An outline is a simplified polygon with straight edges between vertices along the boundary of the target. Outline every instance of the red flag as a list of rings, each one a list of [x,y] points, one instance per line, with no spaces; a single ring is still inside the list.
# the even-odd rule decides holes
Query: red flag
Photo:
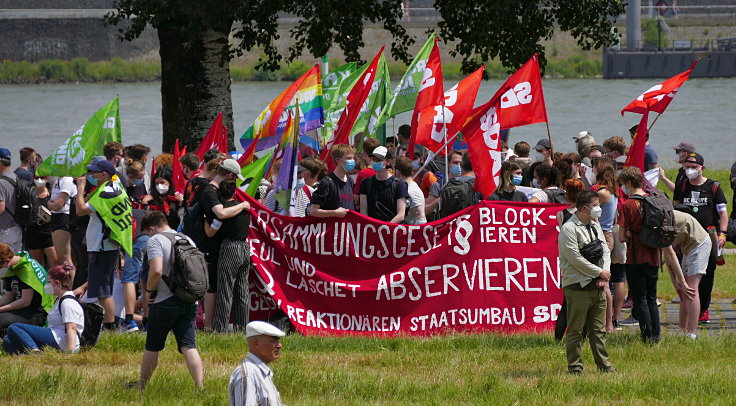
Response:
[[[413,158],[415,146],[417,142],[417,131],[420,121],[427,121],[431,123],[435,116],[435,107],[439,108],[440,114],[442,116],[442,107],[445,101],[440,52],[437,38],[435,38],[435,43],[432,49],[426,65],[421,83],[419,88],[411,122],[411,133],[407,153],[408,156]],[[420,120],[421,116],[425,120]]]
[[[682,85],[689,77],[699,60],[695,60],[688,70],[658,84],[649,89],[626,106],[621,112],[622,116],[626,111],[640,114],[644,114],[647,111],[653,111],[662,114],[673,99],[679,89]]]
[[[502,161],[500,131],[503,126],[499,120],[502,100],[499,94],[504,94],[508,86],[501,87],[504,92],[499,91],[495,97],[485,104],[476,108],[463,127],[460,132],[468,142],[468,152],[475,176],[474,189],[486,198],[495,191],[499,183],[499,177]]]
[[[548,121],[537,54],[534,54],[521,68],[511,75],[491,99],[500,98],[500,109],[497,113],[501,124],[501,129],[507,129],[542,122]]]
[[[320,158],[326,162],[329,171],[334,170],[335,166],[330,154],[331,149],[335,145],[348,143],[350,133],[363,105],[369,94],[375,78],[378,62],[385,47],[382,47],[371,63],[350,92],[347,98],[347,104],[338,121],[332,140],[327,144],[322,153]]]
[[[645,160],[645,150],[647,139],[648,116],[649,112],[648,110],[644,110],[639,124],[624,165],[626,167],[630,166],[639,167],[643,174],[647,169],[644,164]]]
[[[172,177],[173,187],[175,192],[183,195],[186,185],[186,181],[183,174],[183,168],[181,162],[179,161],[181,156],[183,155],[184,151],[179,149],[179,139],[176,139],[173,154],[174,155],[172,169]]]
[[[434,106],[434,114],[425,114],[421,116],[416,131],[416,143],[424,146],[436,153],[441,149],[445,141],[444,136],[446,131],[448,139],[458,132],[465,122],[473,107],[482,78],[485,65],[465,78],[450,89],[444,93],[444,105]],[[444,155],[443,149],[440,154]]]
[[[223,116],[221,111],[214,121],[195,153],[200,159],[202,161],[206,152],[212,149],[217,149],[226,154],[228,154],[227,129],[223,124]],[[205,164],[203,161],[201,167]]]

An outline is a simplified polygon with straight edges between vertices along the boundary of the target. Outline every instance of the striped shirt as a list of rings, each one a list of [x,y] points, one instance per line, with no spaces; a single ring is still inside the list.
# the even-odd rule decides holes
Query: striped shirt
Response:
[[[228,390],[230,403],[231,406],[282,406],[280,395],[273,381],[273,372],[268,366],[252,353],[248,353],[243,363],[236,367],[230,378]]]

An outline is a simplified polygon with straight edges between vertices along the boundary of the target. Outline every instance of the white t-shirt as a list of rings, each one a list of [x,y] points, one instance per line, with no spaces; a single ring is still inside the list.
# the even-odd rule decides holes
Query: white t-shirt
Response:
[[[543,190],[539,190],[532,195],[532,197],[536,197],[538,199],[540,203],[549,203],[549,197],[547,193]],[[548,188],[547,189],[551,190],[558,189],[558,187],[554,186]]]
[[[62,350],[67,351],[67,339],[65,323],[76,323],[78,335],[81,336],[84,329],[84,315],[82,307],[77,301],[71,298],[65,299],[62,303],[59,297],[50,311],[47,318],[48,325],[57,343]],[[80,341],[78,338],[77,344],[73,352],[77,352],[80,347]],[[66,291],[63,296],[74,295],[73,291]],[[61,312],[59,306],[61,302]]]
[[[408,185],[408,191],[409,197],[407,200],[407,207],[409,208],[409,212],[404,221],[405,224],[423,224],[427,222],[425,214],[425,201],[423,192],[416,182],[410,182]]]
[[[57,199],[62,192],[67,194],[67,200],[61,210],[56,211],[52,211],[52,213],[63,214],[69,214],[70,210],[70,205],[77,193],[77,188],[73,181],[74,181],[73,177],[58,177],[54,183],[52,189],[50,198],[53,202]]]
[[[170,266],[171,248],[172,250],[171,242],[165,235],[158,234],[149,239],[147,246],[147,253],[149,261],[152,259],[162,257],[162,276],[168,276]],[[156,287],[157,295],[153,303],[159,303],[173,296],[173,294],[168,287],[162,277]],[[162,232],[167,233],[176,234],[176,230],[170,229]],[[194,247],[194,242],[188,237],[187,238]],[[178,240],[181,238],[177,236],[176,239]]]

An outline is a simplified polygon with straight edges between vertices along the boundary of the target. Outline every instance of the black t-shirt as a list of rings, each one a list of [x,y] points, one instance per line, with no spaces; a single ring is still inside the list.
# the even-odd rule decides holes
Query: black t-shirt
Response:
[[[216,205],[222,204],[219,198],[218,192],[218,188],[214,185],[209,183],[201,189],[200,201],[202,210],[205,216],[206,220],[210,223],[217,218],[212,210]]]
[[[719,184],[714,194],[715,181],[711,179],[707,179],[702,185],[693,185],[688,181],[682,182],[676,186],[673,199],[692,209],[693,215],[704,228],[715,226],[718,232],[720,229],[720,220],[716,208],[720,204],[726,205],[727,203],[725,196],[722,189]]]
[[[26,228],[26,233],[25,237],[38,238],[49,237],[52,233],[51,224],[50,222],[46,223],[37,220]],[[48,208],[48,202],[50,199],[50,195],[42,198],[40,196],[38,199],[39,206],[42,206]],[[73,200],[71,203],[74,204]]]
[[[12,292],[14,297],[13,301],[21,300],[22,295],[22,291],[26,289],[32,289],[30,286],[23,282],[16,275],[11,277],[7,277],[3,279],[4,287],[6,291]],[[39,309],[41,306],[42,299],[40,294],[34,290],[32,299],[30,304],[27,308],[34,309]]]
[[[487,200],[490,201],[503,201],[524,202],[528,202],[527,196],[522,192],[515,190],[511,192],[507,192],[503,191],[501,192],[497,189],[494,193],[489,196]]]
[[[185,207],[189,207],[195,202],[200,201],[201,195],[201,191],[209,182],[207,179],[199,177],[194,177],[188,181],[185,189],[184,198],[184,202]]]
[[[217,233],[223,238],[227,238],[235,240],[244,240],[248,237],[250,221],[250,216],[248,211],[243,210],[236,216],[223,220],[220,228]],[[231,207],[240,203],[234,200],[230,200],[222,203],[225,208]]]
[[[318,204],[320,209],[329,210],[335,210],[342,207],[351,210],[355,210],[354,197],[353,193],[354,187],[354,182],[349,176],[346,183],[340,179],[332,172],[320,181],[316,189],[313,193],[311,199],[311,204]],[[333,187],[329,186],[332,180]]]
[[[371,218],[380,219],[386,221],[391,220],[396,214],[396,203],[399,199],[408,197],[408,186],[406,182],[395,178],[392,176],[385,180],[378,180],[374,175],[373,177],[362,180],[360,187],[360,195],[367,195],[368,214]],[[369,184],[371,189],[369,194]],[[392,185],[395,181],[396,185]]]

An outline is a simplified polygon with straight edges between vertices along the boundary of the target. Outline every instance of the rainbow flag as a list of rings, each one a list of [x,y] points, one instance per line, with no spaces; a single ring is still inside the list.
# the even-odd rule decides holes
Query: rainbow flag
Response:
[[[240,141],[244,150],[256,152],[272,147],[281,143],[286,127],[289,113],[296,118],[295,107],[298,103],[301,113],[299,127],[299,134],[303,135],[310,131],[323,126],[324,118],[321,77],[319,63],[313,67],[280,94],[266,107],[241,137]]]

